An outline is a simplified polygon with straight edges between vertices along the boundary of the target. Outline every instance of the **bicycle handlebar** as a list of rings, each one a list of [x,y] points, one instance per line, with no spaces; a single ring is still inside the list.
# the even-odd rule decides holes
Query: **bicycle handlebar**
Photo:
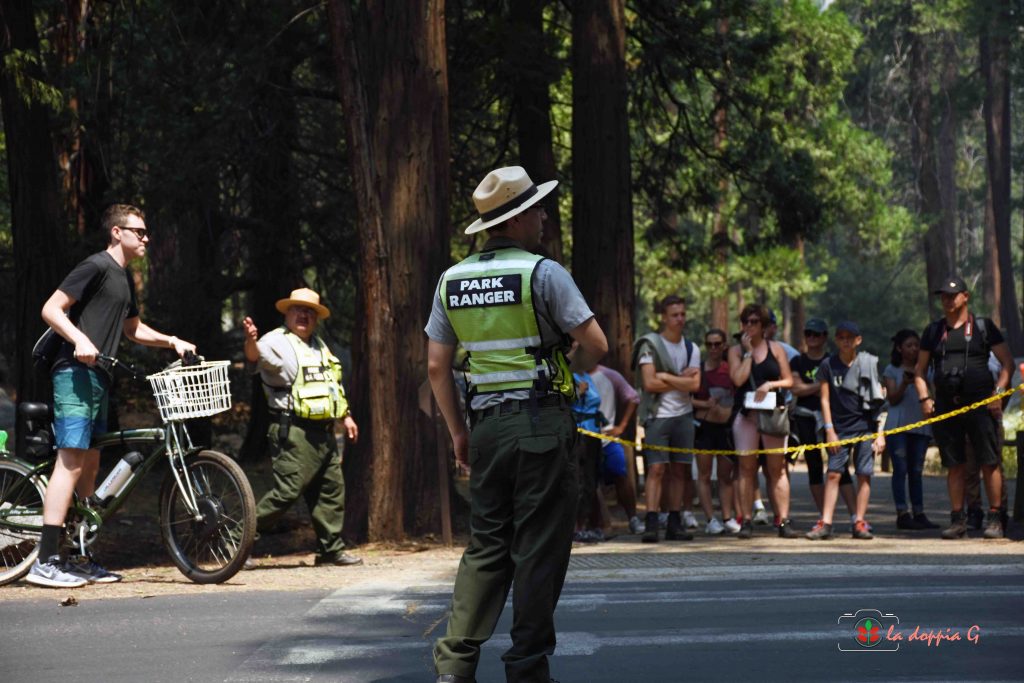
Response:
[[[106,362],[110,363],[111,367],[120,367],[130,374],[136,380],[144,378],[144,374],[131,364],[120,360],[115,357],[103,354],[99,354],[97,358]],[[196,365],[203,362],[205,358],[192,352],[186,352],[184,359],[177,359],[163,369],[169,369],[181,366],[187,367],[192,365]]]

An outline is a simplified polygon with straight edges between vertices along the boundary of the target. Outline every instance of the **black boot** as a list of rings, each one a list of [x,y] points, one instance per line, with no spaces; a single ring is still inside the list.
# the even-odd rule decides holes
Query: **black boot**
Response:
[[[896,523],[897,529],[908,530],[919,530],[923,528],[918,523],[910,513],[906,511],[898,513]]]
[[[645,518],[645,531],[641,539],[643,543],[657,543],[659,540],[659,527],[658,512],[647,512]]]
[[[925,513],[922,512],[913,514],[913,520],[918,524],[921,529],[937,529],[941,526],[929,520]]]
[[[693,534],[687,531],[684,527],[682,523],[681,515],[679,511],[670,511],[669,514],[665,536],[665,540],[674,540],[672,541],[683,540],[688,541],[694,538]]]
[[[782,519],[778,528],[779,537],[784,538],[797,538],[799,535],[793,528],[791,519],[787,517]]]
[[[967,526],[976,530],[981,530],[986,518],[985,513],[981,507],[970,507],[967,511]]]

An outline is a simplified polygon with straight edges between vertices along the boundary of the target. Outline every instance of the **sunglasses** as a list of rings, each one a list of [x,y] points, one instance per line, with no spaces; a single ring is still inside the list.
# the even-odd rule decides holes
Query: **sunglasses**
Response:
[[[717,341],[713,342],[709,341],[706,341],[706,347],[709,348],[718,348],[723,346],[725,342]]]
[[[762,323],[761,319],[756,317],[750,317],[741,321],[743,325],[757,325]]]
[[[823,337],[828,334],[824,332],[820,332],[805,330],[803,334],[807,337]]]
[[[145,228],[130,227],[122,226],[118,226],[123,230],[125,230],[133,232],[139,240],[145,239],[148,235],[148,230]]]

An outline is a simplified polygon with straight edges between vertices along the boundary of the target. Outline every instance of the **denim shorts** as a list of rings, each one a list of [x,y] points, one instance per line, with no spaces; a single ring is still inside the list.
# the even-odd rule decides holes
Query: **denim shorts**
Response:
[[[52,375],[53,390],[54,426],[57,448],[88,449],[93,436],[106,431],[108,408],[108,381],[103,371],[79,365],[61,366]]]
[[[828,472],[842,472],[846,470],[848,461],[853,457],[854,467],[856,475],[870,476],[873,474],[874,458],[872,447],[873,439],[840,447],[837,454],[829,453]],[[850,438],[859,435],[853,434],[844,435],[839,434],[840,439]]]

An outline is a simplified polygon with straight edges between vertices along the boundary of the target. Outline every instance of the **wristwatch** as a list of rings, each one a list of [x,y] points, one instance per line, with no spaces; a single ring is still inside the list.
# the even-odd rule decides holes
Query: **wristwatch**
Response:
[[[752,352],[748,351],[743,353],[742,358],[741,360],[745,360],[752,357]]]

